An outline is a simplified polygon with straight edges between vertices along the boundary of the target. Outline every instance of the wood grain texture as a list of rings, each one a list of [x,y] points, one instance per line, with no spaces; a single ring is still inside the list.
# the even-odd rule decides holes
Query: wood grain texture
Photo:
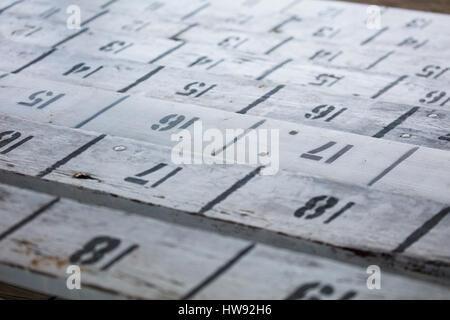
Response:
[[[45,172],[44,180],[52,183],[45,188],[58,194],[59,186],[69,188],[72,193],[79,189],[83,192],[80,199],[95,198],[95,194],[107,194],[148,205],[148,214],[158,218],[158,207],[166,207],[178,213],[171,217],[176,220],[185,213],[194,214],[253,229],[269,231],[270,238],[277,240],[281,234],[302,242],[309,241],[350,251],[365,252],[383,261],[383,255],[387,256],[404,269],[417,264],[422,273],[434,275],[447,274],[449,260],[446,248],[434,247],[437,253],[432,256],[421,250],[416,251],[412,245],[419,241],[424,234],[410,242],[409,237],[444,209],[443,226],[448,219],[446,203],[430,201],[411,193],[412,185],[406,179],[420,180],[423,190],[433,188],[436,184],[435,180],[430,180],[427,186],[423,173],[416,166],[426,162],[429,167],[431,159],[440,159],[447,154],[427,158],[427,152],[437,153],[432,149],[423,150],[423,154],[410,163],[411,169],[386,181],[379,192],[365,186],[357,187],[353,178],[346,183],[335,182],[319,171],[312,177],[311,172],[316,166],[308,167],[305,161],[303,165],[284,168],[275,176],[254,174],[251,180],[242,183],[255,169],[247,165],[220,166],[202,165],[180,165],[181,171],[160,185],[152,185],[176,167],[170,163],[170,149],[160,145],[155,145],[108,135],[59,166],[52,164],[61,162],[45,154],[38,155],[39,145],[47,139],[25,145],[16,153],[10,153],[0,162],[3,179],[22,186],[40,185],[33,176],[42,177],[41,172]],[[4,116],[1,123],[23,133],[33,132],[36,137],[40,136],[39,131],[55,136],[51,131],[56,130],[62,145],[72,140],[83,146],[82,141],[95,141],[96,135],[92,133],[39,124]],[[309,209],[310,201],[324,201],[330,194],[339,205],[325,214]],[[145,178],[144,183],[132,183],[138,173],[162,163],[168,165],[162,170]],[[401,187],[400,182],[409,186],[401,191],[410,197],[381,190]],[[333,216],[348,203],[354,204],[349,211],[334,220]],[[440,239],[448,237],[444,227],[430,238]],[[434,198],[446,199],[446,192],[434,194]],[[64,146],[54,142],[52,146],[57,150],[65,150]],[[113,150],[117,146],[122,146],[126,149],[120,152]],[[429,180],[431,171],[426,169]],[[426,242],[433,247],[433,240]],[[349,177],[354,177],[354,173],[349,172]],[[447,183],[440,176],[441,183]],[[298,210],[304,206],[304,213]],[[29,177],[23,181],[24,174]],[[15,167],[8,167],[11,162]],[[379,157],[377,163],[383,162]]]
[[[364,299],[414,298],[431,299],[441,299],[447,297],[448,289],[443,287],[387,273],[383,275],[383,290],[374,291],[367,288],[365,269],[260,245],[245,245],[245,242],[208,233],[131,215],[120,211],[85,205],[61,198],[57,203],[2,241],[0,252],[0,280],[12,281],[2,276],[5,269],[27,270],[52,278],[59,283],[59,293],[64,297],[72,297],[78,292],[83,299],[84,287],[118,297],[162,299],[189,297],[208,299],[228,298],[239,299],[286,299],[301,287],[319,282],[320,286],[330,286],[334,292],[332,296],[324,295],[320,298],[336,298],[350,293],[349,298]],[[69,265],[81,265],[82,289],[72,291],[65,287],[68,275],[65,271]],[[1,190],[12,195],[18,192],[35,198],[46,197],[40,194],[0,185]],[[14,215],[16,209],[7,196],[0,201],[11,205],[0,211],[3,216]],[[307,290],[296,298],[307,299],[315,295],[314,290]],[[87,243],[99,238],[98,248],[87,249]],[[126,254],[119,253],[131,245],[136,249]],[[108,241],[116,241],[115,247],[107,247]],[[45,296],[33,296],[33,299],[40,298]],[[271,281],[266,278],[275,280],[276,286]]]
[[[374,17],[367,4],[353,4],[338,1],[244,0],[229,2],[210,0],[147,2],[139,0],[82,2],[65,0],[5,1],[0,7],[0,182],[0,230],[0,281],[45,294],[72,299],[161,298],[165,299],[240,298],[283,299],[290,298],[447,299],[450,276],[450,250],[441,244],[448,242],[450,171],[450,97],[449,34],[449,15],[381,6]],[[67,290],[65,267],[72,263],[82,263],[84,290]],[[383,269],[383,291],[367,290],[365,270],[372,263]],[[174,161],[174,147],[190,142],[195,147],[192,161]],[[245,161],[213,165],[240,146],[246,146]],[[79,29],[67,24],[67,6],[80,5],[81,19]],[[210,145],[204,139],[205,130],[226,136]],[[264,134],[269,132],[270,148],[262,146]],[[253,150],[257,161],[249,162]],[[90,250],[101,254],[85,255]]]

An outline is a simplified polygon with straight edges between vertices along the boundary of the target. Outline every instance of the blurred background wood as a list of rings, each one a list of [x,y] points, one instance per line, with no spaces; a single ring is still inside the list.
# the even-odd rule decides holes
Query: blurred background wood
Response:
[[[0,282],[0,300],[30,300],[28,299],[37,300],[52,300],[55,298],[50,296],[39,293],[7,284]]]

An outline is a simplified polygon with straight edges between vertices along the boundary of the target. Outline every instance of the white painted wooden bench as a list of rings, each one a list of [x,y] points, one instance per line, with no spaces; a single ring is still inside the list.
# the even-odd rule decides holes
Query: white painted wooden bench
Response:
[[[449,16],[381,7],[381,27],[377,30],[366,28],[367,6],[330,1],[165,1],[96,1],[8,0],[0,10],[0,281],[61,298],[233,299],[450,299],[450,252],[448,248],[450,221],[450,96],[449,35],[438,31],[450,28]],[[173,135],[194,134],[199,122],[205,130],[244,129],[243,134],[225,141],[202,159],[209,160],[247,140],[251,129],[279,130],[279,170],[273,175],[264,175],[271,164],[177,164],[172,161]],[[69,265],[81,266],[83,290],[69,290],[66,285]],[[372,265],[382,268],[382,289],[368,289],[366,268]],[[67,29],[68,5],[79,4],[82,14],[80,29]],[[167,122],[174,118],[181,120],[174,126]],[[268,153],[265,161],[276,161]]]

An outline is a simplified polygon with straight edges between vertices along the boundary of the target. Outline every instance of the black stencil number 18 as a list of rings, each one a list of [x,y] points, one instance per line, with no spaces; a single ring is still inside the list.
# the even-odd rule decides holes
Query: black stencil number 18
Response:
[[[307,201],[305,205],[295,211],[294,216],[298,218],[303,218],[309,220],[315,219],[321,217],[326,211],[335,207],[339,203],[339,199],[332,196],[321,195],[312,198]],[[340,209],[334,213],[326,220],[322,223],[327,224],[331,222],[337,218],[354,205],[354,202],[349,202]],[[308,212],[312,211],[312,213]]]
[[[70,263],[74,264],[85,265],[91,265],[96,263],[102,260],[105,255],[117,249],[121,243],[119,239],[107,236],[99,236],[92,239],[88,242],[79,250],[72,254],[69,259]],[[135,250],[139,246],[135,244],[131,246],[119,254],[103,266],[100,270],[106,270],[114,263],[128,254]]]

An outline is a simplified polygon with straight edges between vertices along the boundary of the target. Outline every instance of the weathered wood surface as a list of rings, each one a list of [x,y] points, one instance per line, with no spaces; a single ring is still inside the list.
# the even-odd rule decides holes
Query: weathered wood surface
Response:
[[[16,279],[13,284],[36,290],[46,285],[45,293],[70,298],[104,297],[109,298],[285,298],[302,286],[324,280],[334,288],[334,300],[353,290],[358,298],[450,298],[447,289],[396,275],[386,275],[390,284],[385,291],[369,291],[365,285],[367,264],[376,263],[389,272],[397,272],[449,287],[450,251],[442,243],[448,242],[450,193],[450,97],[449,34],[449,16],[381,7],[381,30],[366,28],[367,6],[328,1],[173,1],[148,3],[143,1],[6,1],[0,9],[0,129],[0,181],[21,188],[8,197],[1,211],[10,212],[9,205],[21,213],[7,215],[2,226],[8,246],[0,250],[3,279]],[[173,136],[182,135],[183,122],[173,128],[167,122],[170,115],[193,121],[184,125],[193,134],[199,119],[203,128],[224,132],[228,129],[279,129],[279,169],[275,175],[265,175],[277,161],[270,152],[261,152],[264,168],[251,165],[174,164],[172,160]],[[88,267],[87,290],[82,293],[70,292],[62,287],[67,257],[92,234],[104,227],[122,238],[124,247],[139,243],[139,249],[129,256],[136,259],[105,272],[98,266]],[[243,259],[205,288],[193,290],[211,273],[252,243],[258,243]],[[49,218],[37,219],[12,233],[9,229],[56,197],[66,197],[48,209]],[[67,5],[79,3],[82,11],[82,29],[67,29]],[[227,248],[222,251],[202,244],[197,251],[186,250],[177,234],[186,234],[187,240],[198,244],[201,239]],[[13,236],[22,235],[41,249],[24,256]],[[213,147],[217,151],[225,144],[229,150],[237,144],[233,137]],[[177,274],[181,259],[192,261],[192,267]],[[145,263],[166,252],[159,264],[150,267]],[[51,222],[69,225],[50,233]],[[292,274],[308,281],[295,284]],[[140,250],[146,242],[155,244],[147,250]],[[218,159],[204,154],[203,161]],[[74,231],[75,237],[60,240]],[[150,229],[160,236],[147,235]],[[165,240],[174,242],[165,248]]]
[[[314,126],[349,132],[448,150],[450,146],[447,140],[438,138],[445,136],[450,130],[448,125],[449,113],[448,108],[433,109],[419,106],[402,105],[359,98],[309,91],[305,92],[304,87],[295,85],[282,87],[278,84],[243,79],[233,76],[214,75],[202,72],[165,67],[163,68],[125,61],[120,61],[120,68],[116,59],[98,59],[83,55],[72,56],[65,50],[60,50],[40,63],[32,66],[17,75],[10,75],[0,80],[5,94],[5,103],[15,104],[18,96],[26,97],[32,93],[44,89],[65,92],[64,102],[80,99],[85,91],[90,97],[92,90],[77,87],[63,86],[63,81],[93,88],[100,88],[111,91],[118,91],[124,95],[139,94],[164,100],[170,100],[230,111],[250,114]],[[88,69],[84,75],[67,74],[73,66],[79,65],[80,61],[94,70],[101,67],[101,70],[91,75]],[[7,41],[4,46],[9,54],[23,50],[22,46]],[[131,86],[138,79],[154,71],[151,78],[144,82]],[[0,64],[0,69],[17,68],[6,61]],[[24,92],[17,92],[16,79],[19,79]],[[35,79],[49,78],[50,82]],[[198,85],[201,81],[207,92]],[[272,95],[264,100],[264,96],[268,93]],[[103,104],[104,97],[98,99]],[[98,103],[90,98],[91,103]]]
[[[234,74],[257,79],[268,79],[283,83],[296,83],[322,91],[351,95],[357,95],[400,103],[415,104],[419,103],[434,108],[445,107],[448,103],[448,93],[444,90],[448,84],[447,68],[445,58],[419,57],[405,61],[399,57],[403,64],[417,63],[423,60],[428,61],[409,74],[374,73],[367,77],[372,71],[366,69],[382,57],[377,54],[361,66],[359,72],[344,67],[365,54],[353,55],[353,51],[348,51],[348,57],[342,65],[332,66],[324,66],[314,65],[310,58],[317,54],[319,47],[313,47],[307,50],[307,54],[302,60],[293,59],[292,48],[279,48],[276,57],[269,55],[257,55],[228,49],[225,45],[206,45],[193,42],[187,42],[150,36],[120,29],[118,35],[114,31],[114,26],[121,25],[114,17],[107,20],[112,27],[89,27],[98,21],[100,26],[105,26],[105,22],[100,20],[88,21],[89,29],[82,29],[77,37],[58,45],[62,39],[78,33],[72,30],[62,29],[63,22],[44,21],[35,19],[33,24],[37,31],[28,36],[16,31],[24,27],[20,17],[7,19],[5,37],[10,39],[47,46],[66,47],[72,51],[86,53],[101,57],[123,58],[143,62],[156,62],[180,68],[193,68],[221,74]],[[97,19],[107,19],[109,14],[102,15]],[[400,64],[394,60],[389,66]],[[202,38],[211,36],[199,33]],[[445,39],[438,43],[449,43]],[[282,55],[283,50],[290,58]],[[443,48],[434,51],[442,52]],[[427,74],[431,79],[424,78]]]
[[[36,278],[52,278],[60,286],[54,285],[53,292],[57,292],[64,297],[71,298],[78,292],[82,299],[85,287],[103,293],[109,298],[140,298],[163,299],[192,298],[215,299],[221,298],[248,299],[307,299],[313,297],[339,299],[390,299],[394,298],[413,299],[440,299],[448,297],[450,289],[387,273],[383,277],[383,290],[369,290],[366,285],[367,277],[365,269],[307,255],[250,243],[201,231],[131,215],[120,211],[82,204],[71,200],[56,198],[8,186],[0,186],[2,196],[0,214],[2,227],[12,227],[2,219],[7,219],[23,208],[17,206],[17,198],[24,198],[33,203],[45,203],[38,214],[32,211],[24,211],[28,216],[35,215],[6,236],[2,233],[0,255],[0,281],[12,281],[4,275],[15,271],[17,275],[27,272],[36,273]],[[83,289],[70,291],[66,288],[67,266],[80,263]],[[38,279],[27,285],[33,289],[42,289]],[[330,286],[331,292],[324,294],[319,293],[320,287]],[[86,249],[86,244],[95,241],[99,248]],[[309,285],[314,285],[308,290],[298,290]],[[104,253],[93,256],[96,250]],[[212,280],[206,281],[214,274]]]
[[[52,183],[44,188],[59,195],[66,195],[84,199],[99,204],[94,194],[112,195],[149,205],[155,208],[146,213],[161,219],[158,207],[172,209],[171,219],[180,220],[184,212],[239,226],[256,236],[261,229],[268,234],[266,241],[281,241],[282,235],[302,243],[306,240],[323,244],[325,252],[328,246],[345,251],[373,255],[383,263],[383,255],[388,256],[397,267],[404,268],[415,265],[425,274],[448,276],[449,253],[447,247],[435,246],[435,242],[448,237],[447,228],[449,207],[445,205],[446,192],[436,193],[435,186],[443,183],[442,188],[449,184],[445,176],[437,176],[431,181],[431,169],[417,169],[418,164],[425,163],[431,168],[433,159],[443,160],[446,152],[421,148],[425,154],[409,162],[405,160],[402,165],[378,182],[382,187],[356,186],[357,173],[349,171],[347,182],[343,184],[331,181],[336,177],[313,172],[315,166],[308,166],[308,159],[296,159],[301,165],[283,168],[274,176],[259,175],[259,170],[245,165],[171,165],[171,148],[118,137],[102,136],[82,131],[38,124],[2,115],[1,122],[3,127],[26,136],[33,136],[32,140],[8,153],[0,163],[2,179],[21,186],[39,188],[43,186],[36,177]],[[336,204],[321,214],[307,203],[317,197],[335,197]],[[147,176],[136,183],[137,174],[161,164],[167,164],[164,168]],[[434,190],[434,194],[424,198],[413,192],[420,187],[424,190]],[[419,182],[416,187],[407,182],[415,176]],[[425,243],[416,251],[415,246],[423,236]],[[411,196],[390,193],[395,188]],[[435,224],[440,224],[441,228],[433,230],[434,234],[428,233]],[[434,155],[423,161],[427,151]],[[379,164],[384,161],[378,157],[372,160]],[[344,173],[345,167],[335,169],[338,173]],[[62,192],[59,185],[71,191]],[[425,198],[436,198],[436,203]],[[239,228],[233,235],[239,237]],[[46,147],[55,150],[46,152]],[[295,244],[287,244],[294,249]],[[176,174],[169,175],[176,169]],[[304,212],[299,216],[302,207]]]

